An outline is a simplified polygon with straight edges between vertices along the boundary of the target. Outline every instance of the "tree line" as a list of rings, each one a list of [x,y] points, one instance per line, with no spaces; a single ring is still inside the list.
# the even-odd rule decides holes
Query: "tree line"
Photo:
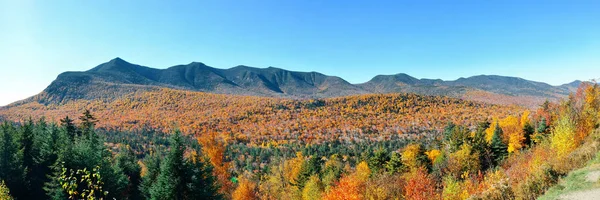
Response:
[[[218,199],[223,197],[218,193],[219,187],[212,174],[212,167],[201,154],[201,150],[197,147],[186,145],[186,138],[178,131],[170,135],[167,149],[154,149],[141,161],[129,146],[123,146],[117,151],[110,151],[103,139],[94,128],[97,119],[87,110],[79,119],[82,123],[74,124],[72,118],[66,117],[59,124],[49,123],[42,119],[36,122],[29,120],[22,123],[14,123],[4,122],[0,128],[0,195],[16,199]]]

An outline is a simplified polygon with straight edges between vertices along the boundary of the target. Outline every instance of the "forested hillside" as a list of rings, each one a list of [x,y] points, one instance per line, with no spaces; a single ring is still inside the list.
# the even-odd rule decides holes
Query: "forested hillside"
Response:
[[[142,92],[110,102],[81,100],[61,105],[42,105],[34,102],[2,110],[3,116],[12,121],[21,117],[20,123],[5,122],[0,131],[2,193],[21,199],[29,197],[62,199],[68,196],[141,199],[196,199],[202,197],[236,199],[532,199],[542,194],[572,169],[582,166],[600,150],[599,134],[600,88],[597,84],[583,84],[578,91],[559,103],[546,102],[535,110],[483,104],[445,97],[408,94],[366,95],[318,100],[291,100],[257,97],[245,97],[163,89],[152,92]],[[66,116],[81,116],[74,121]]]
[[[161,70],[130,64],[118,58],[86,72],[64,73],[43,92],[29,99],[0,108],[0,120],[5,121],[0,129],[0,195],[4,198],[29,199],[204,199],[527,199],[532,199],[542,194],[572,169],[581,166],[600,149],[599,133],[600,90],[597,84],[576,82],[559,88],[522,79],[493,76],[481,76],[451,81],[416,79],[407,75],[379,76],[365,84],[351,85],[340,79],[312,73],[288,72],[277,68],[257,69],[243,66],[221,71],[198,63]],[[325,90],[334,82],[361,91],[374,87],[379,92],[415,92],[429,95],[411,93],[365,94],[350,92],[327,98],[305,99]],[[237,84],[240,90],[256,96],[216,94],[228,84]],[[294,93],[293,98],[268,97],[271,90],[280,90],[282,94]],[[575,92],[559,101],[547,99],[562,97],[567,90]],[[255,77],[273,84],[255,85]],[[306,90],[307,84],[318,90]],[[211,93],[199,92],[208,88]],[[239,84],[247,78],[248,84]]]
[[[451,122],[473,127],[479,122],[523,113],[525,109],[514,106],[503,106],[486,104],[439,96],[424,96],[413,94],[393,94],[367,95],[311,100],[294,100],[258,97],[222,95],[167,89],[162,89],[155,91],[134,93],[108,102],[101,100],[77,100],[60,105],[52,104],[46,105],[35,102],[27,103],[19,106],[0,109],[0,115],[9,120],[17,121],[30,118],[36,120],[43,116],[51,121],[56,121],[66,116],[74,116],[88,108],[100,119],[97,128],[109,130],[155,130],[167,132],[178,126],[184,133],[201,135],[215,132],[230,139],[258,144],[269,141],[284,142],[318,143],[334,140],[385,140],[394,135],[405,137],[422,135],[442,130],[446,123]]]

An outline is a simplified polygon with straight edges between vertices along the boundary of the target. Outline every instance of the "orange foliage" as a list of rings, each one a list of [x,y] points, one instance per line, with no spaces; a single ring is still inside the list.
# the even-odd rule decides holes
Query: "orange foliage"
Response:
[[[76,116],[85,109],[91,110],[99,121],[96,127],[107,129],[137,130],[147,128],[168,132],[176,125],[185,133],[203,135],[210,132],[216,132],[230,139],[258,144],[275,140],[281,143],[296,142],[300,140],[312,143],[331,140],[344,137],[354,140],[359,139],[384,140],[389,139],[394,135],[402,134],[403,137],[412,137],[427,131],[434,130],[441,131],[448,121],[469,126],[488,119],[488,116],[502,117],[521,112],[524,108],[484,104],[447,97],[433,96],[424,96],[413,94],[378,94],[331,98],[320,100],[295,100],[259,97],[225,95],[167,89],[134,93],[108,102],[101,100],[78,100],[59,105],[51,104],[45,105],[34,102],[1,109],[0,116],[16,121],[31,117],[35,120],[44,115],[48,120],[57,121],[65,116]]]
[[[255,183],[252,182],[245,179],[241,179],[239,185],[233,193],[232,195],[232,199],[237,200],[249,200],[258,199],[258,196],[256,192],[256,187]]]
[[[436,199],[440,199],[439,195],[436,191],[436,184],[432,177],[428,174],[426,170],[422,168],[418,168],[420,169],[415,170],[407,175],[407,181],[405,187],[405,198],[408,200],[423,200]]]
[[[371,173],[367,163],[363,161],[357,165],[355,172],[348,176],[342,177],[336,185],[328,192],[324,195],[323,199],[332,200],[344,200],[363,199],[364,195],[365,184],[368,180]]]
[[[230,163],[226,162],[223,162],[226,148],[227,144],[218,137],[217,133],[213,132],[209,132],[205,134],[198,137],[198,141],[202,146],[202,150],[204,155],[208,157],[211,163],[214,168],[214,174],[218,181],[221,186],[220,190],[223,193],[228,194],[233,187],[232,181],[228,181],[231,177],[230,172],[229,174]]]

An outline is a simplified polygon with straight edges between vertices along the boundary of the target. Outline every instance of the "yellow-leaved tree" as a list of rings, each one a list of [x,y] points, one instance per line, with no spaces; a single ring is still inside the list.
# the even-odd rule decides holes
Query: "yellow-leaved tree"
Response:
[[[244,178],[242,178],[239,182],[238,186],[235,190],[232,195],[232,199],[237,200],[249,200],[258,199],[257,193],[256,192],[256,188],[257,190],[255,183],[252,182]]]
[[[512,153],[519,150],[523,147],[523,143],[525,139],[523,129],[521,123],[519,122],[523,121],[514,116],[509,116],[499,121],[499,124],[503,131],[504,135],[503,141],[507,141],[508,143],[508,153]]]
[[[410,170],[414,170],[425,165],[428,160],[427,156],[422,148],[420,144],[419,144],[413,143],[415,144],[410,144],[405,147],[402,151],[401,156],[402,163],[403,165],[408,167]]]
[[[302,199],[305,200],[318,200],[322,199],[322,192],[323,188],[318,176],[316,175],[312,175],[306,183],[302,191]]]
[[[498,123],[498,119],[497,118],[493,118],[492,122],[489,127],[485,130],[485,138],[486,142],[491,143],[492,138],[494,134],[494,132]]]
[[[558,155],[558,157],[563,158],[576,148],[577,146],[575,139],[575,125],[571,118],[567,115],[562,115],[554,127],[551,138],[551,145],[552,149],[556,151]]]

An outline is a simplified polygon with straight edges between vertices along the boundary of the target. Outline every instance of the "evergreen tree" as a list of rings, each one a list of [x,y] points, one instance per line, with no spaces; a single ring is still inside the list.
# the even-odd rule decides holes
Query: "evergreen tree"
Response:
[[[139,186],[141,182],[141,176],[140,174],[141,170],[140,166],[136,163],[136,157],[134,153],[128,145],[116,156],[116,164],[123,172],[129,179],[129,183],[126,188],[124,192],[126,199],[137,200],[142,198],[140,193]]]
[[[384,149],[383,148],[379,148],[374,152],[373,156],[368,159],[369,168],[375,173],[379,173],[383,168],[384,170],[384,166],[390,159],[389,153]]]
[[[61,126],[67,134],[72,141],[73,141],[78,132],[78,131],[73,122],[74,121],[67,116],[66,117],[60,120],[61,124]]]
[[[523,130],[523,131],[525,139],[523,142],[525,145],[530,146],[531,146],[533,142],[532,137],[535,132],[535,130],[533,126],[528,122],[524,125]]]
[[[32,172],[33,167],[34,169],[34,157],[36,157],[33,148],[34,144],[33,121],[30,119],[24,123],[20,128],[20,145],[22,153],[22,166],[24,170],[24,181],[23,183],[26,190],[31,191],[32,189],[30,183],[33,177]],[[26,198],[30,198],[30,192],[23,193]]]
[[[388,174],[392,174],[402,172],[404,169],[404,167],[402,163],[401,154],[397,153],[398,152],[393,152],[389,160],[389,161],[386,162],[385,167]]]
[[[58,143],[59,137],[58,128],[53,124],[50,125],[46,124],[44,120],[40,120],[35,126],[34,131],[34,144],[36,155],[34,158],[35,166],[32,170],[32,177],[30,181],[31,192],[31,199],[48,199],[48,197],[43,189],[45,183],[50,181],[49,176],[52,172],[51,167],[57,160],[59,144]]]
[[[151,195],[151,199],[158,200],[178,200],[183,199],[183,193],[185,186],[182,178],[186,176],[185,171],[184,160],[183,156],[184,154],[185,148],[183,144],[183,139],[180,132],[176,131],[171,138],[170,146],[170,150],[161,166],[160,174],[157,179],[156,184],[152,187],[150,191]]]
[[[142,178],[139,188],[141,194],[144,198],[145,199],[151,199],[151,196],[150,191],[153,185],[155,184],[158,177],[160,173],[161,159],[157,153],[155,152],[151,152],[144,160],[144,164],[146,168],[146,170],[145,174]]]
[[[151,199],[160,200],[171,200],[196,199],[205,197],[209,197],[219,199],[220,195],[216,193],[219,187],[215,184],[215,179],[210,173],[212,169],[206,162],[199,159],[185,160],[184,155],[185,149],[183,137],[178,130],[171,136],[170,150],[161,165],[161,169],[155,184],[150,189]]]
[[[44,146],[46,146],[42,152],[46,152],[41,155],[56,155],[55,162],[51,162],[52,158],[46,161],[51,163],[50,172],[48,176],[49,181],[45,183],[43,188],[46,193],[46,195],[49,199],[58,200],[63,200],[68,197],[60,182],[63,167],[75,166],[72,164],[73,154],[74,138],[77,131],[74,125],[68,123],[73,122],[67,117],[65,122],[61,126],[56,133],[56,137],[51,138]],[[72,130],[68,127],[74,128]]]
[[[536,129],[536,136],[535,140],[537,141],[541,141],[545,133],[547,133],[548,129],[548,127],[547,123],[546,118],[542,117],[542,118],[538,125]]]
[[[479,153],[479,161],[481,165],[481,169],[485,171],[487,169],[492,165],[491,158],[491,151],[489,150],[489,146],[485,139],[485,130],[490,127],[489,126],[489,122],[485,122],[479,124],[474,136],[471,140],[470,144],[472,147],[472,152],[475,153]]]
[[[81,121],[80,129],[83,131],[93,130],[94,127],[97,121],[96,119],[91,113],[88,109],[86,109],[79,118]]]
[[[490,145],[490,147],[492,155],[492,159],[494,166],[496,166],[508,155],[507,146],[502,140],[502,136],[503,132],[499,125],[497,123]]]
[[[223,199],[222,195],[218,193],[220,188],[217,184],[217,179],[213,175],[213,167],[207,163],[211,162],[205,157],[202,157],[196,154],[192,159],[187,162],[188,175],[185,180],[187,187],[185,191],[185,199]]]
[[[302,163],[301,169],[296,180],[296,181],[298,188],[302,189],[306,185],[305,184],[313,174],[317,174],[320,172],[321,164],[321,160],[315,156],[313,155],[307,160]]]
[[[26,191],[24,189],[24,170],[22,166],[22,151],[19,144],[17,131],[14,126],[6,122],[0,127],[0,180],[4,180],[6,185],[10,190],[15,198],[23,197]]]

